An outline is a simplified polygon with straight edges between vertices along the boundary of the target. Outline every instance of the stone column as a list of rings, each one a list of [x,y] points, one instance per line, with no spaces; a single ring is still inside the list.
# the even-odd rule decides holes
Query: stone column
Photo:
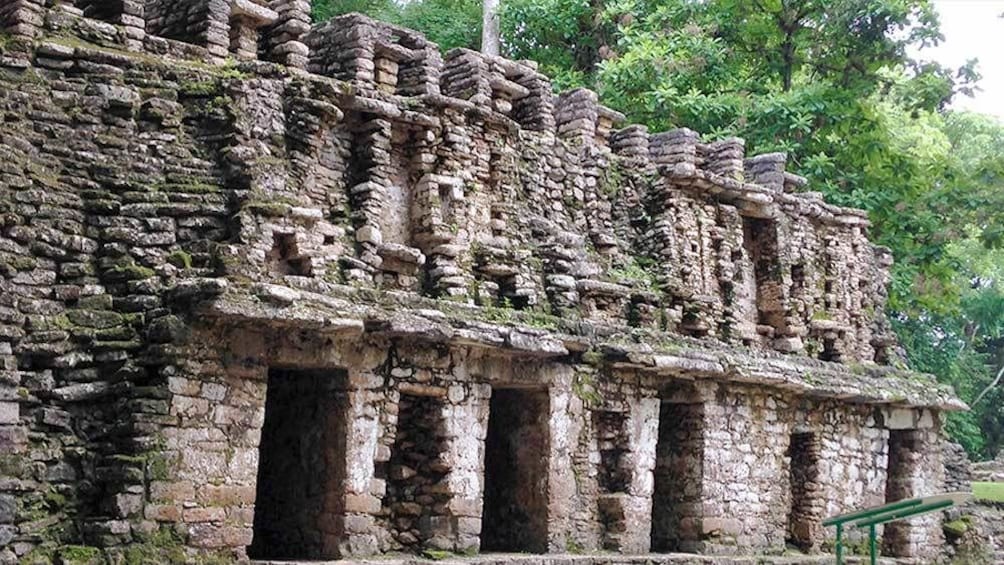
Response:
[[[548,424],[549,446],[548,471],[548,506],[547,515],[548,529],[547,536],[549,552],[565,552],[569,530],[570,510],[569,500],[576,495],[577,488],[572,466],[572,453],[575,447],[576,438],[572,437],[569,432],[572,427],[570,405],[572,401],[572,371],[567,367],[561,367],[560,372],[554,375],[549,392],[550,415]]]
[[[13,40],[7,47],[4,54],[0,59],[1,65],[24,68],[31,64],[31,47],[30,43],[39,33],[45,18],[44,0],[7,0],[0,3],[0,31],[7,33]]]
[[[45,11],[43,0],[14,0],[5,2],[0,7],[0,22],[4,31],[15,37],[29,39],[34,38],[38,33],[44,21]]]
[[[886,495],[887,502],[938,494],[943,490],[944,474],[938,416],[929,410],[892,409],[886,413],[886,427],[890,430]],[[943,541],[940,511],[916,518],[890,523],[885,526],[883,536],[883,553],[897,557],[928,561],[936,557]]]
[[[307,47],[301,40],[310,29],[310,2],[306,0],[270,0],[267,6],[278,15],[277,21],[263,32],[267,39],[269,49],[268,58],[273,61],[297,68],[306,68],[309,51]]]
[[[273,24],[279,17],[276,12],[253,0],[233,0],[229,23],[230,52],[240,59],[254,60],[258,57],[259,28]]]
[[[788,408],[779,399],[753,390],[725,387],[713,394],[705,394],[704,417],[705,433],[703,478],[704,514],[702,518],[702,535],[705,551],[724,554],[748,552],[752,550],[775,550],[784,548],[787,522],[788,468],[786,457],[788,426],[780,417]]]
[[[378,540],[375,534],[375,514],[380,511],[382,498],[386,489],[386,481],[375,478],[375,462],[390,460],[390,449],[386,446],[377,444],[381,429],[380,416],[380,404],[385,398],[373,388],[381,384],[381,379],[369,373],[350,374],[347,408],[345,453],[346,469],[344,484],[344,515],[330,514],[324,521],[322,528],[324,535],[323,547],[325,555],[342,557],[375,554],[378,550]],[[339,506],[335,500],[325,506],[333,509]]]
[[[633,470],[627,496],[620,497],[623,531],[619,535],[617,551],[624,553],[645,553],[649,551],[651,539],[650,529],[654,483],[653,474],[656,456],[656,445],[658,437],[660,402],[659,398],[641,398],[631,402],[628,422],[629,442],[626,455],[629,459],[626,466]]]
[[[22,462],[27,441],[27,433],[20,423],[21,419],[18,389],[21,384],[20,374],[17,369],[16,359],[12,353],[11,343],[0,340],[0,454],[0,464],[5,470],[4,486],[0,486],[0,548],[5,547],[14,537],[18,531],[15,525],[17,503],[16,499],[19,481],[22,469],[27,470],[27,462]],[[12,562],[17,559],[9,549],[0,549],[0,562]],[[0,324],[0,331],[8,327]]]
[[[431,543],[463,554],[478,550],[480,540],[484,482],[484,456],[488,422],[491,387],[486,384],[465,384],[457,383],[449,386],[447,398],[450,403],[444,408],[445,450],[442,456],[443,464],[451,469],[445,480],[450,497],[449,508],[449,518],[440,524],[441,530],[434,535]]]

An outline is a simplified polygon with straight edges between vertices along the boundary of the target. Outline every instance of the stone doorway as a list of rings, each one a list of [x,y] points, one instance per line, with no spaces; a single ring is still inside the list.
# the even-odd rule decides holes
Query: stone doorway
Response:
[[[481,551],[544,553],[547,549],[547,501],[549,437],[549,398],[546,390],[517,389],[496,389],[492,391],[485,449],[485,484],[481,542]]]
[[[433,540],[438,535],[449,536],[449,495],[444,481],[450,469],[442,459],[445,443],[445,427],[443,417],[443,400],[439,397],[408,394],[401,394],[397,407],[397,427],[389,461],[376,469],[377,478],[386,478],[386,488],[382,513],[386,518],[387,529],[392,537],[395,550],[416,553],[427,547],[441,548],[450,545],[444,540]]]
[[[660,409],[659,426],[653,488],[651,546],[653,552],[700,552],[701,546],[703,505],[702,490],[705,425],[704,427],[704,404],[663,402]]]
[[[249,556],[256,559],[316,559],[334,557],[324,546],[336,546],[341,534],[342,480],[345,474],[346,398],[345,388],[347,376],[344,370],[314,371],[269,369],[265,413],[260,444],[252,543],[248,548]]]
[[[819,482],[819,470],[820,442],[817,434],[809,432],[791,433],[788,454],[790,461],[789,475],[790,501],[786,542],[804,551],[812,550],[818,540],[818,535],[825,510],[824,502],[821,497],[821,486]]]

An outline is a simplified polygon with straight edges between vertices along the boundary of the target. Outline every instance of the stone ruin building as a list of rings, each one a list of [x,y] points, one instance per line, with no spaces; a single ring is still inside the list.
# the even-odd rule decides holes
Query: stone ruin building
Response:
[[[866,213],[825,203],[777,154],[747,156],[741,139],[706,140],[687,128],[654,134],[603,105],[586,89],[555,94],[531,61],[511,61],[457,48],[445,54],[418,33],[351,14],[311,27],[307,0],[2,0],[0,15],[0,563],[214,563],[243,560],[352,558],[394,552],[577,554],[590,552],[778,555],[792,545],[812,554],[832,547],[824,516],[942,489],[940,416],[964,407],[947,388],[902,368],[884,310],[890,253],[868,242]],[[941,543],[939,516],[887,526],[882,537],[886,554],[928,560]]]

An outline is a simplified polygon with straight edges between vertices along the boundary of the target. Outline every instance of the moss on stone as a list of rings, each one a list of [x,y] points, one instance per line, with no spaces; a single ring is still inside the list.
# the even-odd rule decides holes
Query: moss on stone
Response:
[[[163,454],[158,453],[150,456],[147,463],[147,475],[150,480],[167,480],[171,478],[171,471],[172,463],[169,457]]]
[[[178,250],[171,253],[166,257],[166,261],[176,267],[183,269],[191,269],[193,264],[192,257],[189,253],[181,250]]]
[[[960,518],[943,524],[944,533],[951,538],[958,538],[963,536],[968,531],[971,525],[968,515]]]
[[[591,373],[580,371],[575,373],[572,383],[572,392],[587,406],[594,406],[599,405],[602,400],[602,396],[597,389],[594,375]]]
[[[100,549],[95,547],[74,545],[69,545],[58,548],[57,555],[61,565],[104,565],[106,561]]]
[[[219,90],[220,84],[215,80],[200,80],[194,81],[184,80],[179,85],[179,92],[188,96],[192,96],[207,97],[216,94]]]
[[[34,270],[37,266],[37,260],[32,257],[16,256],[7,256],[9,257],[3,261],[17,271],[29,271]]]
[[[435,561],[439,561],[447,559],[453,556],[452,552],[440,550],[431,549],[427,549],[422,552],[421,556],[427,559]]]
[[[588,350],[582,354],[582,361],[587,364],[598,367],[602,364],[604,357],[602,353],[598,351],[594,350]]]
[[[0,475],[7,477],[17,478],[27,471],[27,462],[23,456],[15,454],[0,454]],[[17,392],[20,396],[20,387]],[[28,389],[24,389],[26,394]]]
[[[41,546],[33,549],[21,557],[18,561],[18,565],[51,565],[53,562],[54,548]]]
[[[118,326],[123,325],[124,319],[122,315],[116,312],[108,310],[86,309],[70,309],[65,312],[65,317],[68,322],[74,326],[95,329],[106,329]]]
[[[138,542],[127,547],[123,555],[123,565],[159,565],[164,564],[177,565],[186,564],[191,562],[185,553],[183,540],[174,532],[166,527],[162,528],[152,533],[137,537]]]
[[[157,274],[153,269],[132,263],[133,264],[116,265],[110,268],[105,272],[116,279],[129,280],[141,280],[153,277]]]
[[[257,203],[252,203],[247,206],[248,209],[260,215],[271,217],[282,217],[288,215],[291,208],[288,204],[278,203],[271,203],[255,202]]]

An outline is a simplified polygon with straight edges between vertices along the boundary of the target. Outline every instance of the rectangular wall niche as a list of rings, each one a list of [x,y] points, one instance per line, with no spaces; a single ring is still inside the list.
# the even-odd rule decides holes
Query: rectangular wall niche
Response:
[[[383,515],[387,518],[386,525],[396,544],[395,551],[418,552],[428,541],[439,533],[449,534],[448,504],[449,498],[444,482],[449,469],[441,459],[445,444],[445,430],[442,399],[437,397],[402,394],[398,404],[397,429],[389,461],[383,466],[379,464],[376,471],[378,478],[386,478],[386,494],[383,500]]]
[[[917,477],[923,454],[918,449],[917,430],[889,430],[886,502],[889,503],[917,496],[919,489],[915,487],[913,478]],[[909,520],[889,523],[884,526],[882,554],[896,556],[907,554],[910,545],[909,532]]]
[[[627,413],[604,411],[594,411],[593,416],[593,422],[600,459],[598,473],[598,485],[600,493],[611,494],[628,492],[631,475],[631,469],[627,466],[626,455],[630,439],[627,428]]]
[[[529,552],[542,553],[547,550],[547,514],[548,456],[550,448],[548,419],[549,413],[549,398],[546,390],[506,389],[494,389],[492,393],[485,450],[485,484],[481,544],[481,551]]]
[[[819,469],[820,443],[816,433],[791,433],[788,454],[790,461],[790,506],[788,518],[787,542],[804,551],[812,549],[818,540],[825,507],[821,494],[821,486],[819,482]]]
[[[757,324],[779,330],[785,327],[782,286],[776,222],[768,219],[754,218],[743,216],[744,232],[744,244],[745,250],[753,265],[756,284]]]
[[[628,525],[625,510],[625,499],[630,487],[632,472],[628,455],[630,442],[627,413],[610,411],[593,411],[592,421],[599,459],[597,474],[598,498],[598,512],[604,534],[600,543],[604,549],[615,551],[620,549],[620,537],[627,532]]]
[[[657,439],[652,516],[651,549],[657,552],[669,552],[673,551],[696,552],[701,550],[701,523],[703,512],[702,487],[705,430],[703,404],[662,403],[660,410],[658,441]]]
[[[270,369],[268,376],[265,415],[260,444],[252,544],[248,548],[249,556],[256,559],[312,559],[332,557],[323,553],[324,536],[341,536],[339,524],[342,482],[345,473],[346,375],[344,371],[305,371]]]

